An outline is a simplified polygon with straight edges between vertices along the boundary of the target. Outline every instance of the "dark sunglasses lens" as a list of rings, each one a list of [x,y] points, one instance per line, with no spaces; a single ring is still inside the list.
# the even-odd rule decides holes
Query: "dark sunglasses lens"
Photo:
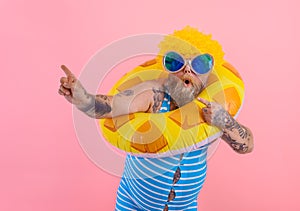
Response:
[[[211,55],[207,54],[203,54],[198,56],[192,60],[191,64],[194,70],[195,71],[199,74],[204,74],[208,72],[212,69],[213,65],[213,59]]]
[[[172,72],[175,72],[182,68],[184,65],[184,60],[178,53],[174,52],[168,52],[164,57],[164,65],[166,69]]]

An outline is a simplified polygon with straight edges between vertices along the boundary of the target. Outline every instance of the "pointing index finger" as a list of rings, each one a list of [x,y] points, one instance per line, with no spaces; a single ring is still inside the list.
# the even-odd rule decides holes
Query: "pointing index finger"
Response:
[[[66,76],[70,77],[74,77],[73,73],[64,65],[61,65],[61,69],[63,70],[66,75]]]
[[[197,99],[202,103],[207,106],[209,107],[211,103],[207,100],[199,97]]]

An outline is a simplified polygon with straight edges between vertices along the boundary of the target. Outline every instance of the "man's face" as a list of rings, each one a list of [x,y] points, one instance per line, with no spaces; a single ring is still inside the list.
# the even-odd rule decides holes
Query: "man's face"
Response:
[[[170,73],[168,78],[165,84],[165,87],[168,91],[171,96],[178,106],[180,107],[192,101],[196,97],[197,97],[200,92],[205,88],[205,84],[211,71],[211,69],[208,73],[200,75],[195,74],[192,70],[189,64],[187,63],[183,69],[178,72],[174,73]]]

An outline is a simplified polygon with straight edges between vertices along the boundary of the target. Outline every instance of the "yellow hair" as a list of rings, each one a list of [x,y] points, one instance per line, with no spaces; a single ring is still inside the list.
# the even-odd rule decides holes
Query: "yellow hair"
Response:
[[[216,41],[211,39],[212,35],[206,35],[200,32],[195,28],[189,27],[191,26],[187,26],[181,30],[176,31],[171,35],[166,36],[163,41],[159,42],[159,50],[160,48],[158,59],[161,60],[161,56],[165,54],[168,51],[175,51],[185,56],[186,57],[190,57],[200,53],[201,54],[207,53],[213,56],[214,60],[214,66],[215,68],[222,65],[224,62],[224,53],[220,44]]]

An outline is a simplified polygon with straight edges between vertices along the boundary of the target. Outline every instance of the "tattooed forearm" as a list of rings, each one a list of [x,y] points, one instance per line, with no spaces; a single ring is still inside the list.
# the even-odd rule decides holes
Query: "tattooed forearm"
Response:
[[[224,132],[222,138],[226,143],[228,143],[231,148],[237,152],[243,154],[251,152],[253,149],[253,136],[250,130],[247,128],[241,125],[237,122],[234,120],[235,121],[234,125],[236,126],[223,130]]]
[[[246,139],[248,135],[246,129],[242,127],[241,126],[227,111],[223,110],[221,110],[216,116],[214,121],[216,122],[218,126],[224,130],[231,130],[229,131],[237,130],[239,134],[239,135],[242,139]]]
[[[87,105],[81,106],[77,106],[79,110],[80,110],[90,117],[100,119],[98,118],[103,118],[105,114],[107,114],[111,112],[111,105],[109,97],[105,95],[98,95],[94,96],[89,94],[88,93],[86,97],[89,98],[89,102]]]
[[[248,152],[249,151],[249,147],[248,144],[244,143],[240,143],[235,140],[233,140],[225,131],[222,136],[222,139],[231,146],[232,149],[239,153],[243,154]]]
[[[222,139],[226,141],[236,152],[241,153],[247,153],[252,151],[253,147],[253,138],[250,130],[247,128],[239,124],[225,109],[221,108],[219,108],[216,112],[214,116],[213,115],[212,123],[219,128],[224,132]]]

